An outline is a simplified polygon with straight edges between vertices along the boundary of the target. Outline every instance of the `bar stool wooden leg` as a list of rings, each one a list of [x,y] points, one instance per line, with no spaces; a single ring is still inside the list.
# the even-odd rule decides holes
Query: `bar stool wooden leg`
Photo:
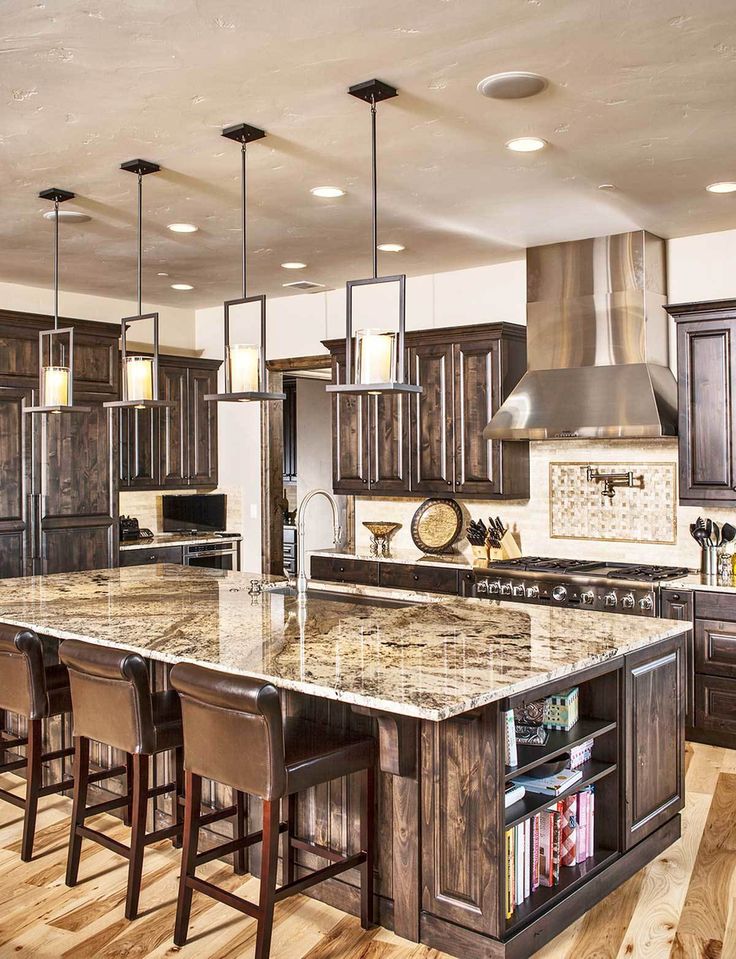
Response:
[[[184,783],[183,746],[174,750],[175,774],[175,789],[173,799],[173,818],[176,824],[183,826],[184,814],[184,809],[180,799],[184,799],[185,789]],[[181,848],[182,844],[182,837],[180,833],[172,838],[172,845],[176,848]]]
[[[190,917],[193,891],[186,883],[186,879],[194,876],[196,858],[197,854],[202,784],[201,778],[187,770],[186,774],[185,791],[186,796],[182,859],[174,936],[174,943],[178,946],[183,946],[186,942]]]
[[[284,882],[287,884],[293,882],[295,878],[295,850],[291,843],[291,839],[296,835],[297,825],[297,811],[298,797],[295,792],[287,797],[287,831],[285,835],[285,850],[283,855],[284,869]]]
[[[236,811],[235,826],[235,838],[240,839],[244,838],[246,834],[246,807],[245,796],[240,790],[233,790],[235,798]],[[234,872],[238,875],[243,875],[247,872],[246,849],[242,848],[234,854]]]
[[[374,922],[374,849],[375,827],[374,815],[375,807],[375,772],[373,767],[368,767],[361,776],[360,842],[362,851],[366,857],[365,862],[360,866],[361,876],[361,927],[368,929]]]
[[[263,829],[259,908],[255,953],[255,959],[269,959],[272,933],[278,859],[279,823],[280,801],[263,800]]]
[[[126,793],[128,801],[123,813],[123,822],[125,826],[130,827],[132,823],[133,811],[133,783],[134,779],[133,766],[133,756],[127,752],[125,756],[126,766]]]
[[[148,794],[149,784],[149,758],[146,754],[133,754],[133,795],[132,828],[125,915],[130,921],[137,917],[141,883],[144,851],[145,847]]]
[[[28,862],[32,857],[39,794],[42,784],[42,721],[38,719],[29,719],[27,736],[26,757],[27,783],[21,853],[21,861]]]
[[[74,772],[73,801],[71,821],[71,829],[65,883],[70,887],[77,884],[82,838],[78,831],[78,827],[83,825],[87,799],[89,768],[89,739],[75,736],[73,740],[75,752],[74,757]]]

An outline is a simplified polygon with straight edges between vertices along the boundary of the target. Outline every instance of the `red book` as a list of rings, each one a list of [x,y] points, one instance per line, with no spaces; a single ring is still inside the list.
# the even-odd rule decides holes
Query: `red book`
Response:
[[[572,866],[576,864],[576,852],[578,831],[577,826],[577,796],[573,795],[564,798],[561,802],[562,806],[561,817],[561,848],[560,861],[562,866]]]

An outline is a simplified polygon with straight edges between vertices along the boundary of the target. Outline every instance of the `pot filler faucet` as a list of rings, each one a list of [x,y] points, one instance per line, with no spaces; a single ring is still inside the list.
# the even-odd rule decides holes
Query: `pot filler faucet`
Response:
[[[341,528],[339,522],[339,513],[337,501],[331,493],[323,489],[313,489],[303,497],[298,507],[296,520],[297,526],[298,552],[298,565],[297,592],[300,597],[306,596],[308,585],[308,578],[305,572],[306,559],[305,554],[305,517],[307,506],[313,498],[320,495],[325,497],[330,503],[332,508],[334,533],[333,544],[338,547],[341,536]]]

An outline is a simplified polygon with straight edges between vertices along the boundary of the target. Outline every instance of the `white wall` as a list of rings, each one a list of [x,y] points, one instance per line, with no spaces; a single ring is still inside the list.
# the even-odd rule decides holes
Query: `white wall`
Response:
[[[133,301],[62,291],[60,295],[60,316],[119,324],[122,317],[137,314],[137,303]],[[165,352],[167,347],[192,350],[196,349],[195,336],[195,310],[186,308],[175,308],[144,302],[143,306],[144,312],[159,312],[159,334],[161,351]],[[4,309],[47,314],[53,314],[53,291],[49,289],[0,282],[0,303]]]
[[[668,262],[669,302],[677,303],[736,297],[736,230],[671,239],[668,243]]]

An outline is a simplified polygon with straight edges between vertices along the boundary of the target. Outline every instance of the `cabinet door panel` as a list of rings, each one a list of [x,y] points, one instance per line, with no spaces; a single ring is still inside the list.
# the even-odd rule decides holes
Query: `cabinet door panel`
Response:
[[[455,451],[455,489],[457,493],[494,495],[501,492],[500,459],[500,441],[491,442],[483,439],[483,431],[499,404],[499,385],[500,377],[498,341],[487,340],[483,341],[457,343],[454,347],[454,384],[455,394],[454,427]]]
[[[452,345],[433,344],[417,345],[409,350],[410,382],[423,386],[423,392],[410,398],[411,412],[410,416],[411,490],[422,493],[451,493],[454,486],[453,430],[454,400],[452,362]]]
[[[734,422],[732,398],[735,359],[733,354],[735,321],[706,321],[678,325],[678,345],[680,426],[680,499],[686,501],[731,501],[736,500],[734,458]]]
[[[30,492],[33,418],[24,412],[24,407],[31,404],[32,390],[0,389],[0,577],[20,576],[30,572],[30,562],[28,537],[28,496]]]
[[[112,548],[112,533],[111,524],[103,521],[99,526],[82,525],[75,527],[70,524],[60,528],[43,529],[42,538],[43,565],[42,572],[46,574],[105,568],[113,565],[110,559]]]
[[[697,619],[695,625],[695,666],[696,672],[729,677],[736,679],[736,623],[723,621]]]
[[[407,398],[401,395],[380,395],[368,397],[366,401],[369,405],[370,481],[370,492],[375,493],[392,493],[409,491],[409,468],[407,414]]]
[[[174,406],[162,409],[160,413],[161,422],[160,435],[161,457],[160,455],[161,484],[165,487],[182,487],[187,485],[188,473],[187,401],[188,397],[187,369],[178,367],[167,368],[162,365],[159,370],[160,399],[172,402]]]
[[[362,396],[333,394],[333,488],[335,492],[348,493],[367,493],[369,483],[368,408],[367,398]],[[338,383],[346,382],[345,357],[334,355],[333,360],[333,382]]]
[[[119,475],[121,487],[141,489],[154,489],[160,487],[160,457],[159,453],[160,409],[121,409],[119,423],[120,436],[119,455]]]
[[[201,486],[216,486],[218,481],[217,416],[217,403],[205,401],[204,396],[217,392],[217,371],[190,369],[188,373],[188,402],[186,424],[186,433],[189,445],[188,456],[188,481],[190,485]]]
[[[626,657],[625,695],[626,715],[626,758],[625,847],[629,848],[648,836],[684,806],[684,764],[685,662],[683,637],[676,637]]]
[[[117,339],[97,337],[91,334],[75,333],[74,340],[74,377],[75,387],[78,392],[101,394],[105,394],[106,398],[117,397],[119,391],[120,361]]]
[[[695,695],[696,709],[696,724],[698,729],[735,737],[732,744],[736,744],[736,681],[728,678],[703,675],[697,675],[696,680],[696,691]]]

